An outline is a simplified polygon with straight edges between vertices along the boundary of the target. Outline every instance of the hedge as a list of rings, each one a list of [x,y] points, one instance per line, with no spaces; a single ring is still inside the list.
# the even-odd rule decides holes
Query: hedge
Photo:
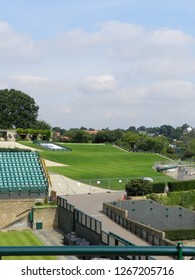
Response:
[[[190,180],[186,181],[181,181],[169,182],[167,183],[169,190],[169,192],[181,191],[194,190],[195,190],[195,180]],[[152,186],[152,193],[164,193],[165,187],[165,183],[153,183]]]
[[[171,192],[176,191],[185,191],[195,189],[195,180],[190,180],[186,181],[180,181],[172,182],[168,182],[169,191]]]
[[[165,183],[153,183],[152,186],[152,193],[164,193],[165,187]]]
[[[171,230],[165,231],[165,235],[166,239],[173,240],[171,241],[184,240],[188,240],[195,239],[195,229],[177,229],[175,230]]]

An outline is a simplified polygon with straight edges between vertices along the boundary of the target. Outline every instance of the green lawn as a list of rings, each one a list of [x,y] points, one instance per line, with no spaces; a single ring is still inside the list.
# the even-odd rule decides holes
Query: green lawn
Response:
[[[4,232],[0,232],[0,246],[44,246],[44,244],[35,236],[31,230],[25,230],[23,231],[14,231]],[[20,256],[22,257],[10,256],[11,257],[6,256],[8,257],[3,257],[3,260],[49,260],[56,260],[56,257],[54,256]]]
[[[154,163],[157,162],[168,161],[156,154],[126,152],[111,145],[80,144],[79,144],[67,144],[63,145],[72,149],[72,151],[50,151],[46,149],[41,149],[40,154],[42,158],[68,165],[64,167],[49,167],[48,170],[68,177],[77,180],[85,180],[87,184],[90,181],[92,185],[96,185],[97,180],[101,178],[101,182],[106,182],[98,186],[101,187],[108,187],[109,179],[115,189],[124,189],[124,185],[117,183],[120,179],[135,178],[144,176],[153,178],[155,182],[163,182],[170,181],[171,178],[157,172],[153,168]],[[26,142],[19,142],[36,148],[40,148],[37,145]]]

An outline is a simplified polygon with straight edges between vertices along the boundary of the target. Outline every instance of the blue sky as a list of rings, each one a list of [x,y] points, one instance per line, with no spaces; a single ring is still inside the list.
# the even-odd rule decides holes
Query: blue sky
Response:
[[[84,0],[67,1],[59,0],[17,0],[0,0],[0,88],[14,88],[29,94],[39,106],[39,119],[45,120],[53,126],[59,126],[66,129],[73,127],[92,127],[98,129],[107,127],[111,129],[118,128],[127,128],[131,126],[159,126],[165,124],[169,124],[175,127],[187,123],[195,127],[195,112],[194,108],[195,96],[195,23],[194,15],[195,9],[195,1],[169,0]]]

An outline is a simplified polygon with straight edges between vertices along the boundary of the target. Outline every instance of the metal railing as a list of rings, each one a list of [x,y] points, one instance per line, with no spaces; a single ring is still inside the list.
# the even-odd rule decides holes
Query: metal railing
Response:
[[[70,255],[79,256],[111,256],[116,259],[120,256],[151,256],[170,256],[176,259],[182,260],[186,256],[194,258],[195,254],[195,247],[184,247],[180,241],[177,246],[0,246],[0,260],[4,256],[66,256]]]

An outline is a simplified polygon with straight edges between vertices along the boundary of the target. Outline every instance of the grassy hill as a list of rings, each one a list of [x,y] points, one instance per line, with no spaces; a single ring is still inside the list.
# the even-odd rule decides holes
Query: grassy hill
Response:
[[[73,149],[70,151],[53,151],[41,148],[40,154],[42,158],[67,165],[62,167],[48,167],[49,171],[63,175],[76,180],[110,179],[128,178],[130,179],[144,176],[153,178],[155,182],[166,182],[172,179],[158,172],[153,168],[154,163],[165,161],[164,158],[156,154],[126,152],[111,145],[79,144],[65,144],[64,146]],[[26,142],[20,142],[23,144],[36,148],[40,148],[40,146]]]

